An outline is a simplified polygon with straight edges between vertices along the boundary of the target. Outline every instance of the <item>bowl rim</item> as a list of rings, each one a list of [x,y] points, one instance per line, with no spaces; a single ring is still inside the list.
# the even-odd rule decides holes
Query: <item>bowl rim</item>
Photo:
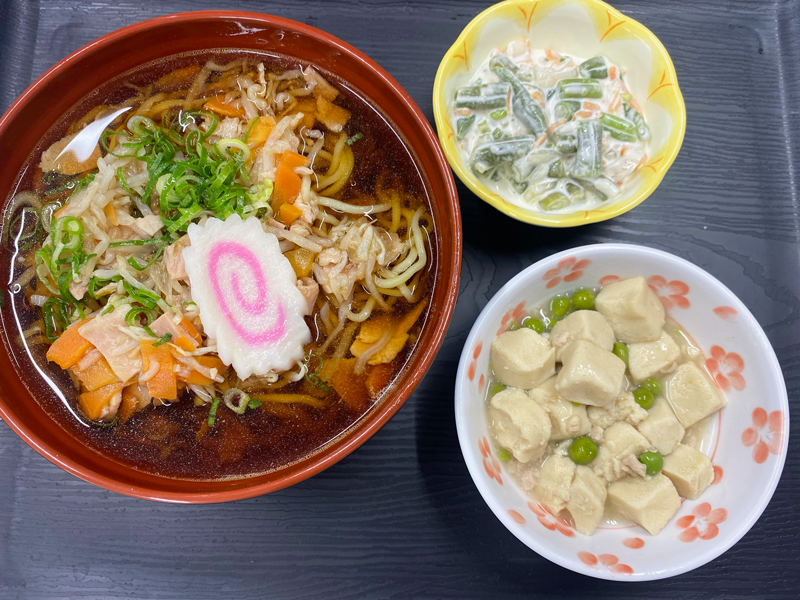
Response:
[[[641,36],[649,41],[649,45],[663,59],[667,72],[674,84],[671,88],[674,92],[678,103],[679,117],[675,126],[679,127],[677,142],[666,148],[664,167],[656,172],[645,190],[610,210],[600,213],[593,211],[584,218],[583,211],[561,215],[549,216],[524,209],[503,199],[500,195],[490,191],[465,167],[457,151],[448,148],[448,106],[444,89],[447,81],[444,76],[445,69],[468,38],[479,34],[485,23],[493,17],[493,13],[501,11],[508,5],[530,4],[525,0],[504,0],[482,11],[469,22],[443,56],[436,73],[433,90],[433,111],[439,139],[450,166],[462,182],[475,194],[501,212],[519,221],[540,226],[558,228],[579,226],[604,221],[626,213],[646,200],[658,187],[680,151],[685,135],[687,117],[684,99],[679,87],[677,75],[670,55],[659,39],[647,27],[601,0],[564,0],[564,4],[594,4],[621,19]]]
[[[459,285],[463,248],[460,208],[456,186],[441,147],[431,126],[416,103],[392,76],[365,54],[335,36],[309,25],[281,17],[248,11],[228,10],[206,10],[169,14],[138,22],[112,31],[90,42],[60,60],[41,75],[19,95],[0,118],[0,136],[23,108],[47,81],[80,60],[84,55],[100,51],[110,44],[126,38],[133,38],[145,30],[163,25],[201,20],[216,20],[223,22],[237,19],[258,22],[295,31],[319,39],[355,59],[379,78],[393,97],[405,106],[421,129],[435,156],[435,167],[429,175],[441,178],[447,192],[442,201],[442,211],[453,223],[453,239],[444,241],[445,246],[452,249],[451,263],[453,267],[448,275],[446,271],[437,284],[445,288],[444,304],[436,314],[437,323],[430,344],[418,349],[419,361],[417,368],[410,372],[407,380],[371,414],[367,413],[350,427],[360,427],[353,433],[344,432],[332,442],[337,446],[329,451],[321,450],[300,460],[309,463],[281,478],[251,486],[199,493],[164,491],[129,483],[98,473],[55,451],[35,433],[17,421],[11,412],[5,409],[5,399],[0,396],[0,418],[25,442],[50,462],[81,479],[110,491],[141,499],[184,504],[200,504],[224,502],[252,498],[291,486],[320,472],[347,456],[380,430],[406,401],[430,368],[444,340],[455,306]]]
[[[454,403],[457,434],[461,451],[471,477],[482,498],[494,514],[517,539],[543,557],[569,570],[592,577],[616,581],[638,582],[662,579],[679,575],[700,567],[719,557],[739,541],[752,527],[761,516],[772,498],[782,475],[788,450],[790,423],[788,396],[782,370],[773,347],[760,324],[747,307],[729,288],[705,270],[683,258],[662,250],[630,243],[606,243],[581,246],[553,254],[525,268],[509,280],[489,301],[478,316],[465,342],[459,361],[455,388]],[[760,504],[752,507],[747,519],[740,521],[736,531],[726,543],[712,546],[680,567],[668,570],[646,573],[622,579],[609,572],[591,569],[576,559],[568,560],[539,543],[536,536],[524,536],[521,530],[498,504],[478,465],[468,461],[471,442],[468,438],[466,412],[462,407],[466,398],[466,373],[471,356],[470,351],[476,342],[480,328],[497,306],[507,298],[519,294],[518,286],[534,272],[568,257],[590,254],[595,257],[600,253],[633,252],[669,260],[702,278],[723,295],[729,295],[740,315],[756,325],[758,345],[769,350],[765,360],[780,392],[781,409],[785,415],[783,447],[771,472],[769,483],[763,490]]]

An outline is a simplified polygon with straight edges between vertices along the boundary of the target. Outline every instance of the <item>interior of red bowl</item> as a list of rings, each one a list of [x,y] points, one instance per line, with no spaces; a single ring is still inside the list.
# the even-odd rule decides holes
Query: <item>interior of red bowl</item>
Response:
[[[363,54],[326,33],[293,21],[252,13],[228,12],[200,12],[162,17],[117,30],[84,47],[49,70],[18,99],[0,121],[0,153],[5,158],[0,177],[0,197],[9,197],[20,169],[51,126],[85,96],[114,77],[147,62],[175,54],[199,50],[228,48],[268,51],[310,62],[338,76],[369,100],[392,122],[414,156],[426,184],[436,227],[436,272],[429,314],[415,351],[392,391],[346,433],[310,457],[279,470],[250,478],[207,482],[170,479],[143,473],[113,461],[80,444],[44,412],[16,373],[32,370],[30,361],[21,362],[9,350],[10,341],[18,334],[11,310],[0,312],[0,330],[6,350],[0,354],[0,415],[26,441],[49,460],[81,478],[114,491],[144,498],[178,502],[218,502],[255,496],[279,489],[313,475],[351,452],[378,430],[401,406],[425,374],[443,340],[457,295],[461,256],[461,233],[459,207],[453,179],[433,132],[412,100],[389,75]],[[8,277],[9,264],[0,265],[0,276]]]

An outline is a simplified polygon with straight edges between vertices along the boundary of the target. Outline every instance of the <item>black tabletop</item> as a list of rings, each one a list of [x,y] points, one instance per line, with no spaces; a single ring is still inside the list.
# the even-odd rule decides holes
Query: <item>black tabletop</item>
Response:
[[[800,197],[800,3],[796,0],[679,0],[639,2],[620,0],[615,7],[649,27],[672,53],[689,120],[683,150],[656,192],[642,206],[610,222],[568,230],[546,230],[514,222],[485,204],[459,183],[465,246],[460,297],[447,338],[426,378],[398,414],[359,450],[326,471],[291,488],[264,497],[222,505],[186,506],[159,504],[121,496],[80,481],[43,459],[0,422],[0,599],[97,598],[217,599],[222,598],[616,598],[800,598],[800,460],[798,456],[800,372]],[[784,371],[790,395],[792,431],[784,475],[765,514],[736,546],[705,567],[664,582],[633,584],[600,581],[572,573],[545,560],[516,540],[490,512],[472,483],[458,447],[453,411],[453,388],[459,354],[472,323],[490,297],[519,270],[552,253],[579,245],[620,240],[656,247],[689,259],[719,278],[745,302],[768,333]],[[200,9],[241,9],[279,15],[324,29],[371,56],[405,87],[432,123],[432,84],[439,61],[464,26],[490,3],[483,0],[323,0],[162,0],[158,2],[70,0],[6,0],[0,3],[0,104],[3,110],[39,75],[64,56],[109,31],[156,15]]]

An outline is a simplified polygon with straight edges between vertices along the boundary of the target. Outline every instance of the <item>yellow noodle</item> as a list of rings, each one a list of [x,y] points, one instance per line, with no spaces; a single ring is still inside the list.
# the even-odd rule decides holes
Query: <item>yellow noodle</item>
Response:
[[[392,190],[391,194],[392,204],[392,219],[390,228],[390,232],[395,233],[398,231],[400,224],[401,211],[400,200],[398,195],[396,191]]]

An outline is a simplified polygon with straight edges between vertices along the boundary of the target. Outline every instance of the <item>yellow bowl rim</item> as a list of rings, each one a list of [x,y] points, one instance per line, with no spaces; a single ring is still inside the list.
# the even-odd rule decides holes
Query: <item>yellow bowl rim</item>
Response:
[[[573,227],[607,220],[620,215],[636,207],[651,195],[660,184],[679,152],[685,135],[686,123],[686,108],[678,83],[674,65],[668,52],[658,38],[648,28],[601,0],[582,0],[625,19],[625,24],[639,35],[660,55],[673,82],[671,90],[675,95],[679,109],[678,120],[679,134],[676,141],[665,149],[665,162],[644,190],[624,203],[620,203],[611,210],[601,212],[593,211],[585,216],[583,211],[550,217],[529,211],[508,202],[497,194],[488,190],[463,164],[459,155],[449,148],[444,130],[448,121],[448,110],[444,92],[444,71],[454,52],[459,50],[469,37],[479,34],[485,22],[507,5],[530,4],[525,0],[506,0],[488,7],[471,20],[445,54],[437,70],[433,88],[433,108],[438,137],[448,162],[461,181],[474,193],[501,212],[523,222],[548,227]],[[564,0],[564,4],[577,3],[572,0]]]

